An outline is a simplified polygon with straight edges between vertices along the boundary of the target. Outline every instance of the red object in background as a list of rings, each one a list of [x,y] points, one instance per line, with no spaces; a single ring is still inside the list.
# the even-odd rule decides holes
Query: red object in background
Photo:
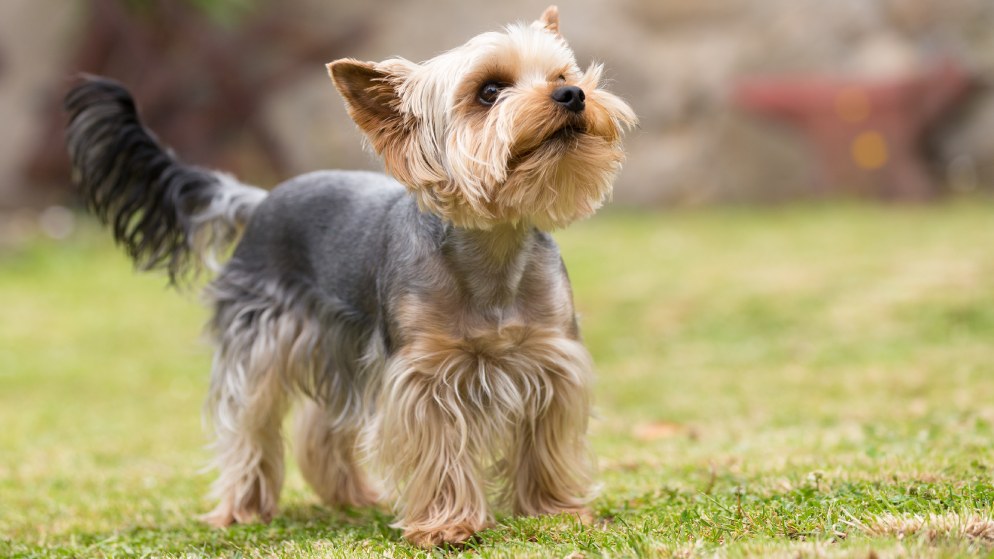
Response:
[[[923,200],[934,196],[939,192],[925,165],[924,143],[930,127],[959,101],[964,99],[973,81],[962,67],[951,61],[944,61],[925,70],[899,77],[880,79],[867,79],[808,75],[757,77],[740,81],[734,92],[734,102],[748,111],[786,122],[800,130],[807,139],[821,165],[818,187],[823,191],[841,189],[896,200]]]

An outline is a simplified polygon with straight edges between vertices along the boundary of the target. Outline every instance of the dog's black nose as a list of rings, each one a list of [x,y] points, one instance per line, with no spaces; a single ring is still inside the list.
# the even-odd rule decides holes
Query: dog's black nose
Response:
[[[578,113],[584,110],[585,106],[585,95],[583,90],[576,86],[563,86],[554,90],[551,95],[553,100],[570,111]]]

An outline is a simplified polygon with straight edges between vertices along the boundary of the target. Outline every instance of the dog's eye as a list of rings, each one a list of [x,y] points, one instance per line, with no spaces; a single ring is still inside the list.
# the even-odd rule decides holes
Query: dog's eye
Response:
[[[565,75],[561,74],[557,77],[557,81],[564,82],[566,81]]]
[[[491,81],[483,84],[479,90],[478,95],[478,100],[481,104],[489,106],[495,103],[502,89],[506,88],[506,84]]]

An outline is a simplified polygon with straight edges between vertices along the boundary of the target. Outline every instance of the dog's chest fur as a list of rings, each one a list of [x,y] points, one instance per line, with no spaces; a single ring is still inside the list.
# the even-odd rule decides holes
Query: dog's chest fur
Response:
[[[398,385],[424,394],[451,411],[470,409],[487,414],[498,423],[516,424],[539,415],[560,382],[579,386],[589,371],[588,358],[578,339],[568,279],[555,246],[548,236],[531,230],[511,228],[494,231],[447,230],[438,250],[424,255],[408,285],[398,289],[388,301],[389,335],[397,348],[383,378],[387,394],[398,395]]]

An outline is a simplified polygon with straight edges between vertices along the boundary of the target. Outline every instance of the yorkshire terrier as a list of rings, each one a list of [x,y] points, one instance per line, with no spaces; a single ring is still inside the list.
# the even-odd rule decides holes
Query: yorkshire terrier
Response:
[[[422,548],[463,542],[493,522],[489,497],[521,516],[583,511],[592,494],[592,461],[586,442],[592,362],[580,339],[568,276],[550,231],[592,214],[608,197],[623,160],[622,133],[637,122],[631,107],[600,87],[601,65],[582,71],[559,29],[557,8],[552,5],[533,24],[512,24],[502,32],[487,32],[420,65],[398,57],[377,63],[342,58],[326,66],[352,117],[393,178],[371,172],[323,171],[294,178],[269,191],[242,184],[229,175],[182,164],[143,127],[130,94],[118,83],[90,76],[67,95],[67,142],[78,187],[92,211],[106,223],[140,269],[163,269],[173,283],[190,281],[204,269],[218,273],[205,290],[214,312],[208,327],[217,345],[206,407],[216,433],[217,507],[205,517],[215,527],[274,517],[284,475],[282,420],[293,401],[300,402],[293,445],[303,476],[327,505],[368,506],[387,489],[406,539]]]

